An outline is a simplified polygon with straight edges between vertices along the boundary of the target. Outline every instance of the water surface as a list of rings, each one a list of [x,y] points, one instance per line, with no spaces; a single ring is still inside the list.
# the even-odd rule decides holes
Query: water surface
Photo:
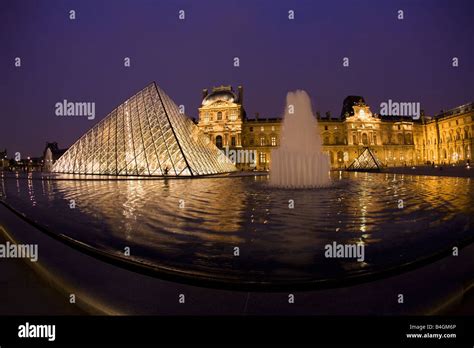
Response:
[[[382,270],[419,259],[474,235],[472,226],[474,188],[470,178],[458,178],[379,174],[332,172],[333,186],[327,189],[288,190],[269,187],[267,176],[220,178],[145,180],[42,180],[30,175],[28,179],[5,175],[1,178],[2,198],[10,205],[55,233],[63,234],[101,250],[121,256],[125,247],[130,247],[132,260],[156,267],[161,267],[192,275],[247,282],[297,282],[318,279],[334,279],[362,273]],[[365,262],[358,262],[354,259],[329,259],[324,257],[324,246],[333,242],[342,243],[362,243],[365,247]],[[239,248],[240,256],[234,256],[235,247]],[[74,199],[75,209],[69,208]]]

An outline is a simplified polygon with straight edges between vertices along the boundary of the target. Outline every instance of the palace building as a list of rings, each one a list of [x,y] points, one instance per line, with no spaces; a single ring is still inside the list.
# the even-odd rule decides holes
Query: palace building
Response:
[[[323,140],[323,149],[328,153],[332,168],[347,168],[368,146],[371,151],[384,166],[408,166],[426,164],[459,164],[469,162],[473,156],[474,110],[474,103],[467,104],[428,118],[422,111],[419,121],[408,117],[392,116],[381,116],[373,113],[362,96],[348,96],[344,101],[340,117],[331,117],[329,112],[323,117],[317,112],[319,131]],[[271,162],[271,150],[279,145],[282,118],[264,118],[257,114],[252,118],[247,118],[243,102],[243,87],[239,85],[237,94],[231,86],[220,86],[212,89],[211,94],[204,88],[199,115],[198,126],[218,148],[256,151],[256,170],[268,170]],[[238,164],[239,169],[253,169],[250,163]]]

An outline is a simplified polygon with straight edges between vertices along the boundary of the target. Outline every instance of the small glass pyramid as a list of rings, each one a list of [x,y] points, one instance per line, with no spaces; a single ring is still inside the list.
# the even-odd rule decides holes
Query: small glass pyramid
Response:
[[[58,160],[53,166],[53,172],[60,173],[116,175],[133,176],[194,176],[215,174],[236,171],[236,167],[198,128],[191,119],[181,113],[175,103],[153,82],[120,105],[74,143]]]
[[[359,157],[355,159],[348,168],[348,170],[352,170],[357,171],[355,170],[366,171],[380,171],[382,167],[381,163],[371,151],[367,146]]]

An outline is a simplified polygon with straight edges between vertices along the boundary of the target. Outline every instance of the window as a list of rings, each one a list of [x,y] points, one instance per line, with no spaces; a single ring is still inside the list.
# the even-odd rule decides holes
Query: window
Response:
[[[231,111],[229,118],[229,120],[234,121],[237,119],[237,113],[234,109],[233,111]]]
[[[231,146],[234,147],[236,146],[236,140],[235,136],[232,136],[231,139]]]
[[[363,133],[362,136],[362,141],[365,146],[369,145],[368,144],[368,137],[366,133]]]
[[[250,132],[253,132],[253,127],[250,127]]]
[[[222,148],[222,136],[218,135],[217,137],[216,135],[216,145],[218,148]]]
[[[356,145],[358,144],[357,138],[356,134],[353,134],[353,144]]]
[[[260,130],[262,131],[260,132],[264,132],[264,127],[262,125]]]
[[[265,146],[265,137],[261,137],[260,140],[260,144],[261,146]]]
[[[222,120],[222,112],[219,111],[217,114],[217,120]]]
[[[254,145],[254,138],[250,138],[250,145]]]
[[[324,129],[327,130],[328,130],[328,126],[324,126]]]
[[[272,126],[271,129],[273,131],[275,131],[275,126]]]
[[[262,152],[259,153],[259,158],[260,164],[265,164],[266,162],[266,154]]]
[[[403,134],[399,133],[397,136],[398,144],[403,144]]]
[[[276,146],[276,138],[277,137],[273,136],[271,138],[271,144],[272,146]]]

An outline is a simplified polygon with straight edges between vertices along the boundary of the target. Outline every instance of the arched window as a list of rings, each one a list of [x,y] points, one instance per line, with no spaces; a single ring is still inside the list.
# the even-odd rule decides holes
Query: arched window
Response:
[[[222,148],[222,137],[223,136],[219,135],[217,136],[216,137],[216,145],[218,148]]]
[[[367,146],[368,144],[368,137],[366,133],[363,133],[362,136],[362,141],[363,145]]]
[[[405,144],[412,144],[412,138],[411,133],[406,133],[405,136]]]
[[[403,134],[399,133],[397,136],[398,144],[403,144]]]
[[[353,145],[357,145],[358,143],[356,134],[353,134]]]

